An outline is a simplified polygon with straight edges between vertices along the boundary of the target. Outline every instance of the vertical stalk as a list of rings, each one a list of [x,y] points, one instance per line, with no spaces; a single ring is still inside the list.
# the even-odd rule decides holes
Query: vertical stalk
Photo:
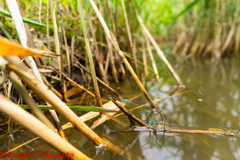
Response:
[[[131,51],[133,55],[134,63],[137,75],[139,76],[139,71],[137,62],[137,58],[136,53],[133,48],[133,43],[132,39],[131,32],[129,25],[128,19],[125,6],[124,0],[121,0],[122,7],[124,15],[125,23],[127,31],[128,37],[128,38],[130,45]]]
[[[17,31],[21,41],[21,43],[26,49],[27,47],[27,38],[26,31],[24,27],[22,17],[19,10],[17,3],[15,0],[13,1],[7,0],[8,6],[11,13],[16,26]],[[56,110],[50,110],[50,112],[53,118],[59,133],[62,137],[63,139],[67,140],[65,135],[62,129],[61,128],[60,122],[55,111]],[[43,83],[43,81],[36,65],[35,62],[31,56],[28,56],[29,62],[35,76]]]
[[[113,52],[112,44],[108,37],[106,32],[104,30],[105,38],[106,36],[107,45],[109,53],[109,58],[110,62],[109,60],[111,66],[112,72],[112,74],[117,85],[119,88],[119,83],[117,73],[117,71],[115,67],[115,64]],[[103,10],[101,6],[101,2],[98,0],[98,4],[100,8],[100,10]],[[105,74],[107,74],[106,70],[105,69]],[[100,14],[103,16],[103,13]],[[108,9],[110,10],[109,7]]]
[[[113,50],[111,41],[106,37],[107,44],[109,53],[110,63],[112,71],[113,76],[118,87],[119,87],[119,83],[117,73],[117,69],[116,71],[115,65],[113,53]]]
[[[107,36],[112,43],[118,53],[122,59],[128,69],[138,85],[141,90],[148,101],[152,108],[157,109],[157,108],[152,101],[150,97],[145,89],[143,85],[134,71],[126,58],[123,53],[120,49],[116,40],[115,39],[114,35],[111,33],[106,24],[103,18],[98,9],[93,0],[89,0],[92,6],[100,21],[105,31]]]
[[[49,0],[47,0],[47,44],[49,50],[50,48],[49,35]]]
[[[147,61],[146,57],[145,44],[146,43],[142,42],[142,49],[143,57],[144,71],[146,77],[148,74]]]
[[[96,94],[97,100],[99,107],[103,107],[101,98],[99,89],[96,77],[95,69],[91,51],[89,42],[88,35],[85,24],[85,19],[83,11],[82,2],[79,2],[82,0],[78,0],[77,3],[78,3],[78,7],[81,20],[82,27],[85,40],[87,53],[90,65],[90,70],[91,68],[93,82]]]
[[[159,77],[160,79],[156,64],[154,58],[151,48],[149,41],[149,40],[146,35],[144,31],[142,30],[143,35],[145,39],[148,51],[152,64],[154,71],[154,72],[156,76],[157,81],[159,81]]]
[[[96,52],[97,58],[98,63],[100,71],[102,77],[105,82],[105,83],[109,84],[105,73],[104,70],[104,69],[101,57],[99,51],[95,35],[94,29],[91,21],[89,15],[87,15],[87,18],[89,26],[93,39]]]
[[[137,17],[139,23],[141,27],[151,42],[155,48],[157,52],[157,53],[159,56],[161,58],[168,68],[173,76],[180,87],[185,87],[185,86],[181,79],[173,68],[164,55],[163,51],[161,50],[146,27],[143,23],[143,21],[139,14],[138,13],[138,12],[134,6],[133,2],[130,0],[133,10],[134,10]]]

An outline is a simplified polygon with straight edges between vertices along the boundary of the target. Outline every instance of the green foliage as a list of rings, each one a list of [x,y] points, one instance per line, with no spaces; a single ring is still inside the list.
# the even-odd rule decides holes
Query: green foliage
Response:
[[[82,111],[97,112],[116,112],[116,111],[108,109],[98,107],[88,106],[67,106],[72,110],[78,111]],[[53,107],[49,107],[45,105],[38,105],[39,108],[43,110],[50,109],[54,109]],[[30,109],[28,105],[19,105],[21,108],[26,109]]]

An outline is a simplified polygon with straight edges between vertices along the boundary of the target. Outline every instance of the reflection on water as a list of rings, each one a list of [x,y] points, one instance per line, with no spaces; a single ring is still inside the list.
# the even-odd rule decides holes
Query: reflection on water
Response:
[[[202,129],[217,128],[234,131],[238,134],[234,136],[224,136],[210,135],[194,134],[164,133],[153,133],[145,132],[112,133],[110,132],[126,128],[112,121],[108,121],[94,130],[100,136],[109,140],[113,143],[125,149],[124,156],[120,157],[101,149],[97,148],[80,133],[74,129],[67,129],[66,134],[70,143],[87,155],[95,159],[126,159],[130,160],[141,159],[157,160],[162,159],[195,159],[199,160],[204,159],[210,159],[214,160],[223,159],[240,159],[240,145],[238,132],[240,127],[239,119],[240,109],[240,83],[239,79],[240,75],[240,58],[236,59],[226,59],[212,63],[208,60],[200,61],[185,61],[179,64],[177,70],[180,76],[187,86],[187,88],[194,92],[183,94],[155,104],[161,108],[166,117],[167,124],[174,128]],[[155,79],[150,80],[145,83],[147,89],[150,95],[154,99],[166,97],[183,91],[177,90],[177,86],[173,82],[168,80],[171,79],[170,74],[168,78],[163,78],[160,82],[156,82]],[[49,152],[58,152],[40,139],[18,149],[18,152],[38,151]],[[129,80],[122,82],[122,94],[134,96],[140,93],[131,79],[125,78]],[[11,148],[34,137],[31,133],[25,131],[13,133],[14,142],[11,142]],[[142,109],[131,112],[147,123],[150,113],[150,107],[147,106]],[[0,138],[0,150],[9,150],[9,138]],[[158,115],[152,115],[151,121],[161,122],[162,118]],[[145,100],[142,96],[133,102],[139,104],[143,104]],[[129,124],[127,116],[120,116],[119,119]],[[132,108],[136,106],[128,102],[127,107]],[[86,123],[91,125],[95,119]],[[63,124],[67,121],[62,118]]]

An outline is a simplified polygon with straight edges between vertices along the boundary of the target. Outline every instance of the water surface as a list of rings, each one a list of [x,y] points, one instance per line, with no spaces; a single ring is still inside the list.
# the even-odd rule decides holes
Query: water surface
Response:
[[[240,159],[240,145],[238,132],[240,127],[239,119],[240,109],[240,83],[239,79],[240,75],[240,58],[234,58],[230,59],[224,59],[213,63],[209,60],[191,60],[178,62],[174,61],[176,69],[188,89],[194,91],[168,99],[156,104],[163,112],[166,118],[166,123],[173,128],[202,129],[216,128],[233,131],[237,134],[234,136],[227,136],[179,133],[168,133],[134,132],[126,132],[110,133],[113,131],[128,129],[110,120],[93,130],[101,137],[108,139],[114,144],[119,146],[125,150],[123,157],[117,156],[102,149],[96,148],[89,140],[76,130],[74,128],[65,130],[69,142],[79,149],[88,156],[95,159],[126,159],[130,160],[141,159],[157,160],[162,159],[171,159],[175,160],[182,159],[194,159],[198,160],[205,159],[220,160]],[[159,67],[161,78],[159,82],[152,78],[145,81],[145,85],[148,92],[153,99],[163,98],[182,92],[177,86],[170,74],[168,74],[166,68]],[[0,139],[0,150],[6,151],[36,136],[31,133],[21,128],[11,136],[5,136]],[[59,152],[42,140],[37,140],[22,147],[15,152],[23,153],[37,151],[48,152],[46,153]],[[129,98],[141,93],[134,82],[132,78],[128,77],[121,83],[121,91],[125,98]],[[146,123],[151,118],[151,122],[162,122],[162,117],[158,114],[154,114],[150,117],[151,111],[150,105],[141,109],[131,112]],[[140,105],[147,101],[141,96],[132,102]],[[123,115],[118,118],[128,124],[130,124],[127,117]],[[127,109],[136,107],[136,105],[127,102]],[[96,119],[86,122],[90,127]],[[67,121],[62,118],[62,125]],[[0,132],[4,134],[4,128]],[[38,160],[44,158],[34,158]],[[106,93],[105,90],[102,94]],[[154,75],[149,76],[154,77]]]

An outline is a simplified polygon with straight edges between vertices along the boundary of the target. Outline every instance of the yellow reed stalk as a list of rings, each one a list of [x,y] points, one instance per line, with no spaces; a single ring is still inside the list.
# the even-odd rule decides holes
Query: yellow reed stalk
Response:
[[[89,160],[91,159],[74,147],[69,143],[62,139],[56,132],[49,128],[44,124],[29,113],[6,98],[1,94],[0,95],[0,101],[1,99],[0,107],[0,111],[5,113],[15,121],[29,130],[47,142],[60,151],[64,153],[71,153],[74,155],[73,159],[80,160]]]
[[[37,79],[35,77],[23,63],[18,57],[6,56],[8,57],[3,57],[9,62],[8,67],[16,73],[32,90],[45,100],[52,106],[53,106],[56,111],[60,114],[67,120],[70,122],[89,139],[96,145],[98,146],[100,145],[104,145],[104,143],[102,139],[85,124],[85,123],[78,119],[77,115],[64,103],[50,90],[49,90],[47,86],[42,83]],[[110,146],[106,145],[105,148],[111,151],[118,151],[115,153],[120,154],[122,151],[119,147],[115,146],[115,148],[108,148],[113,145],[111,144]]]
[[[10,72],[9,76],[11,80],[11,81],[16,89],[21,95],[26,103],[27,103],[31,110],[34,115],[38,118],[50,128],[54,131],[55,131],[55,129],[53,125],[52,124],[43,113],[38,107],[33,99],[30,97],[28,92],[21,82],[17,76],[14,72]]]
[[[88,35],[87,35],[88,33],[86,29],[85,23],[85,19],[83,11],[82,3],[81,0],[77,0],[79,12],[81,18],[81,22],[84,36],[85,40],[87,53],[90,65],[94,87],[96,94],[96,96],[99,107],[103,107],[100,93],[97,80],[96,77],[95,69],[90,46]]]
[[[139,14],[138,13],[138,12],[134,6],[131,0],[130,1],[132,6],[134,10],[137,17],[139,23],[142,29],[145,33],[155,48],[157,52],[157,53],[159,56],[167,66],[174,78],[180,87],[185,87],[185,86],[181,79],[173,68],[164,55],[163,51],[161,50],[146,27],[143,23],[143,21]]]
[[[129,41],[132,54],[133,54],[134,63],[137,75],[139,76],[139,71],[137,62],[136,58],[137,59],[136,53],[133,48],[133,43],[132,39],[131,32],[129,25],[128,19],[125,6],[124,0],[121,0],[122,7],[124,15],[125,23],[127,31]]]
[[[157,81],[159,81],[160,76],[159,75],[156,64],[154,58],[151,48],[149,41],[149,40],[146,35],[144,31],[142,30],[143,35],[145,39],[146,43],[147,46],[145,47],[147,47],[151,62],[152,62],[152,67],[153,65],[154,72],[156,76]]]
[[[148,101],[150,103],[151,107],[156,109],[156,107],[152,101],[150,97],[145,89],[143,85],[132,68],[128,61],[121,50],[120,49],[116,40],[115,39],[114,35],[111,33],[106,24],[104,20],[95,3],[93,0],[89,0],[94,10],[98,17],[98,18],[102,25],[104,29],[107,36],[106,38],[110,38],[109,39],[120,56],[133,77],[141,90]]]
[[[142,51],[143,57],[144,71],[146,77],[148,74],[147,61],[146,57],[145,46],[144,41],[142,44]]]

